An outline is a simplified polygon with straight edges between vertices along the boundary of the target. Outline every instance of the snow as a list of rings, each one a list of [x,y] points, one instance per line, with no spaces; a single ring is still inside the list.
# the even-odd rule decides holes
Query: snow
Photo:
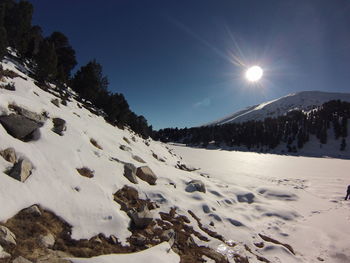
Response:
[[[344,201],[346,187],[350,182],[349,173],[350,164],[347,160],[323,158],[311,158],[229,151],[198,149],[164,144],[150,140],[144,140],[127,129],[121,130],[106,123],[102,117],[97,117],[84,108],[80,109],[74,99],[65,106],[56,107],[50,101],[56,97],[38,88],[32,79],[20,72],[10,60],[2,65],[28,79],[17,78],[3,81],[15,83],[16,91],[0,90],[0,114],[9,113],[8,104],[12,103],[38,113],[45,111],[52,117],[59,117],[67,121],[67,130],[62,137],[51,131],[53,123],[49,118],[40,130],[40,139],[26,143],[11,137],[0,124],[0,150],[13,146],[19,156],[27,157],[34,165],[33,173],[25,183],[14,180],[3,172],[12,165],[0,157],[0,202],[1,206],[0,221],[5,221],[24,208],[36,203],[52,211],[72,226],[72,237],[76,239],[89,238],[100,233],[107,236],[114,235],[125,245],[130,234],[128,227],[130,219],[113,200],[113,194],[125,185],[134,186],[143,198],[149,198],[161,205],[157,211],[169,212],[170,208],[177,207],[177,212],[187,216],[194,229],[211,241],[205,242],[195,239],[198,244],[208,246],[226,255],[233,262],[233,253],[245,254],[251,262],[259,262],[256,257],[245,249],[245,244],[256,254],[267,258],[272,262],[318,262],[317,256],[328,262],[350,262],[349,241],[350,202]],[[139,253],[123,255],[107,255],[91,259],[74,259],[74,262],[136,262],[140,261],[161,262],[179,262],[179,258],[169,247],[167,242]],[[158,177],[157,183],[154,187],[140,180],[138,185],[131,184],[123,175],[123,165],[112,158],[138,166],[145,165],[133,160],[132,155],[140,156]],[[296,252],[295,256],[282,245],[266,242],[264,248],[258,248],[254,244],[262,241],[260,233],[292,246]],[[194,213],[205,227],[222,235],[226,243],[211,237],[200,229],[187,210]],[[207,193],[186,191],[187,183],[192,180],[203,180]],[[94,171],[94,178],[81,177],[75,169],[85,166]],[[201,169],[193,172],[182,171],[174,167],[179,162]],[[103,149],[96,148],[89,141],[94,138]],[[118,147],[123,144],[129,146],[132,151],[123,151]],[[166,161],[162,162],[152,157],[153,152]],[[130,140],[130,146],[123,138]]]
[[[287,113],[292,110],[298,110],[309,111],[322,104],[331,100],[340,100],[350,102],[350,93],[336,93],[316,91],[304,91],[302,92],[294,93],[289,95],[253,106],[247,108],[243,110],[238,111],[230,115],[218,120],[206,124],[203,126],[215,125],[219,125],[231,123],[237,123],[254,120],[264,120],[264,118],[281,116]]]
[[[179,262],[180,258],[177,254],[172,251],[168,243],[163,243],[156,246],[141,252],[128,254],[115,254],[95,257],[87,259],[82,259],[74,258],[70,259],[74,263],[92,263],[96,262],[103,263],[110,263],[121,262],[125,263],[144,262],[158,262],[175,263]]]
[[[277,244],[272,247],[259,250],[263,256],[275,262],[319,262],[318,256],[328,262],[350,262],[349,244],[350,202],[344,200],[347,186],[350,182],[350,162],[346,160],[321,158],[297,157],[241,152],[199,149],[177,146],[172,146],[178,154],[195,166],[201,167],[201,172],[211,177],[208,181],[218,182],[215,184],[222,189],[218,190],[217,201],[226,206],[230,206],[231,211],[225,211],[226,218],[237,219],[245,226],[239,239],[248,243],[250,238],[258,233],[262,233],[279,241],[291,245],[296,252],[296,256],[291,256],[289,252]],[[221,227],[226,239],[234,239],[239,234],[235,231],[231,231],[225,219],[222,227],[216,222],[216,228]],[[244,191],[255,196],[252,203],[239,202],[233,197],[244,194]],[[205,200],[206,204],[210,202],[210,195]],[[230,200],[232,204],[226,202]],[[223,245],[219,245],[222,250]]]

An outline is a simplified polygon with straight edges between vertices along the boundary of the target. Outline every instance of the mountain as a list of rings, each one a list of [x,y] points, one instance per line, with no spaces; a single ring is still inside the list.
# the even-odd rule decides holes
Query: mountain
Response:
[[[336,93],[316,91],[304,91],[302,92],[294,93],[283,97],[256,105],[248,107],[242,110],[236,112],[228,116],[218,120],[208,123],[202,126],[221,125],[231,123],[241,123],[246,121],[257,120],[263,120],[269,117],[276,117],[284,115],[293,110],[309,111],[329,101],[334,100],[340,100],[350,102],[350,93]]]

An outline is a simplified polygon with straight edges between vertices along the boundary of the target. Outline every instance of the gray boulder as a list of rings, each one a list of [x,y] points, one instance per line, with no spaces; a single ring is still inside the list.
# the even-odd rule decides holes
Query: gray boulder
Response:
[[[135,175],[137,169],[136,168],[133,164],[129,163],[126,163],[124,166],[124,176],[131,182],[135,184],[139,183],[138,182],[136,175],[136,173]]]
[[[46,117],[45,114],[38,114],[36,113],[23,108],[16,105],[9,105],[9,108],[14,111],[19,115],[23,116],[31,120],[36,122],[42,126],[47,119],[47,115]]]
[[[18,257],[11,262],[13,263],[32,263],[32,262],[21,256]]]
[[[6,246],[7,245],[16,245],[16,238],[15,234],[11,232],[8,228],[4,226],[0,226],[0,245]]]
[[[27,118],[23,116],[14,114],[11,114],[7,116],[0,116],[0,122],[7,132],[14,137],[21,140],[26,141],[30,140],[33,134],[41,125],[34,121]]]
[[[33,168],[32,164],[29,160],[25,159],[20,159],[13,167],[10,171],[9,174],[9,176],[19,181],[24,182],[31,174],[31,172]]]
[[[190,181],[187,185],[186,190],[188,192],[193,192],[197,191],[201,192],[206,193],[206,190],[205,185],[202,181],[198,180],[194,180]]]
[[[140,211],[136,211],[132,210],[129,211],[128,214],[136,228],[138,228],[142,229],[148,226],[153,220],[153,215],[145,205]]]
[[[17,159],[15,150],[13,149],[15,148],[8,148],[2,151],[0,151],[0,154],[5,160],[14,164],[15,163]]]
[[[63,136],[63,132],[66,131],[67,127],[66,126],[66,121],[60,118],[53,118],[53,122],[54,128],[53,126],[52,131],[60,135],[61,136]]]
[[[136,172],[137,178],[138,176],[141,180],[145,181],[151,185],[155,185],[156,183],[157,177],[151,169],[147,166],[141,166],[143,167],[138,167]]]

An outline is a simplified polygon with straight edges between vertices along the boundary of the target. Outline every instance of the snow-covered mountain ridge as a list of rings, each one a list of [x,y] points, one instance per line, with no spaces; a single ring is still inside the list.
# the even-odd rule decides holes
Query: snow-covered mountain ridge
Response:
[[[329,101],[334,100],[340,100],[350,102],[350,93],[337,93],[317,91],[304,91],[302,92],[294,93],[280,98],[245,108],[227,116],[221,119],[208,123],[202,126],[221,125],[231,123],[239,123],[247,121],[256,120],[263,120],[266,118],[272,117],[270,118],[281,116],[286,114],[290,111],[295,110],[309,111]]]

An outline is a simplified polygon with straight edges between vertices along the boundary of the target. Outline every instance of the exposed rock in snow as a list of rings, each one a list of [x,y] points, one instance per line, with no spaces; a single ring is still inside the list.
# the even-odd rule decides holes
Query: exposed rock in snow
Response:
[[[125,145],[120,145],[120,147],[119,148],[124,151],[129,151],[130,152],[133,150],[131,148]]]
[[[19,181],[24,182],[27,180],[27,179],[31,174],[33,168],[32,164],[28,159],[24,158],[18,161],[9,172],[9,176]]]
[[[128,215],[129,215],[132,220],[132,221],[137,228],[144,228],[150,224],[153,220],[153,215],[145,205],[140,211],[129,211]]]
[[[51,100],[52,104],[53,104],[58,107],[60,107],[60,104],[59,99],[55,98],[57,99],[53,99]]]
[[[140,162],[141,163],[146,163],[142,158],[136,155],[132,155],[132,158],[136,161]]]
[[[34,216],[34,217],[38,217],[42,215],[42,214],[38,206],[36,205],[34,205],[30,207],[23,210],[23,213]]]
[[[151,185],[155,185],[157,180],[157,176],[154,173],[148,166],[137,167],[136,175],[142,180],[147,182]]]
[[[15,234],[11,232],[8,228],[4,226],[0,226],[0,245],[6,246],[7,245],[16,245],[16,238]]]
[[[33,132],[37,130],[41,126],[36,122],[31,120],[23,116],[14,114],[11,114],[7,116],[1,116],[0,118],[0,122],[9,134],[18,139],[25,141],[31,140],[32,138]]]
[[[136,171],[137,169],[134,165],[130,163],[126,163],[124,166],[124,176],[131,182],[135,184],[139,183],[138,182],[136,175]]]
[[[53,131],[61,136],[62,136],[64,131],[66,131],[67,127],[66,126],[66,121],[60,118],[53,118],[53,124],[54,126],[52,130]]]
[[[43,246],[48,248],[52,247],[55,243],[55,237],[50,233],[45,234],[47,235],[41,235],[39,238],[39,243]]]
[[[0,245],[0,259],[3,259],[11,257],[11,254],[10,254],[3,250],[3,249]]]
[[[5,150],[0,151],[0,155],[7,161],[13,164],[15,163],[17,159],[15,149],[11,147],[10,148],[6,148]]]
[[[46,117],[45,114],[38,114],[32,111],[26,109],[14,104],[10,104],[9,107],[9,109],[13,111],[19,115],[23,116],[33,121],[39,123],[37,124],[43,125],[47,119],[47,115]]]
[[[199,192],[207,193],[206,192],[205,184],[200,180],[194,180],[190,181],[187,185],[186,190],[188,192],[200,191]]]

